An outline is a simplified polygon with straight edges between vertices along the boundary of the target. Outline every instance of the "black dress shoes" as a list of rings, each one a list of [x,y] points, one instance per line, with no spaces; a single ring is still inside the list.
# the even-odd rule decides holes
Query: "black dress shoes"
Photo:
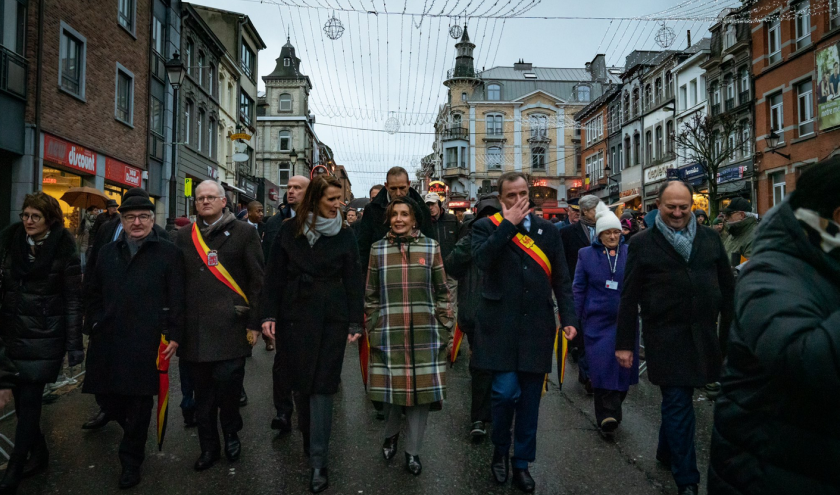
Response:
[[[138,467],[132,467],[124,466],[119,481],[119,489],[127,489],[135,486],[139,484],[141,480],[140,471]]]
[[[679,495],[698,495],[698,486],[696,485],[687,485],[685,486],[679,487],[678,492]]]
[[[246,392],[244,388],[241,391],[239,402],[239,407],[243,407],[247,405],[248,403],[248,397]]]
[[[98,413],[95,415],[88,421],[82,425],[82,430],[94,430],[99,429],[103,427],[109,423],[113,418],[100,409]]]
[[[406,464],[406,469],[412,474],[416,476],[422,473],[422,465],[420,461],[419,456],[415,455],[411,455],[405,452]]]
[[[229,461],[235,461],[239,459],[241,451],[241,444],[237,434],[233,433],[231,434],[225,434],[225,455]]]
[[[396,455],[399,436],[399,432],[397,434],[391,437],[386,439],[383,444],[382,449],[383,456],[386,461],[390,461]]]
[[[322,468],[320,469],[315,468],[311,469],[310,490],[313,493],[319,493],[324,491],[329,487],[328,470],[327,468]]]
[[[47,469],[49,462],[49,453],[44,436],[42,433],[31,450],[30,456],[22,472],[22,476],[24,479],[38,474]]]
[[[289,433],[291,430],[291,419],[289,415],[283,413],[277,415],[271,422],[271,430],[278,430],[282,433]]]
[[[499,484],[504,484],[507,482],[509,475],[509,458],[508,454],[501,454],[498,450],[494,449],[493,457],[491,463],[491,470],[495,481]]]
[[[535,483],[528,470],[529,469],[520,469],[514,468],[513,471],[512,484],[521,491],[527,493],[532,493],[535,489]]]
[[[203,471],[208,469],[214,465],[220,458],[219,452],[203,452],[193,466],[196,471]]]
[[[12,454],[8,462],[4,477],[0,483],[0,494],[15,494],[22,478],[22,474],[25,464],[25,457],[21,457],[17,455]]]
[[[197,421],[195,416],[196,414],[196,408],[183,408],[182,413],[184,420],[184,427],[188,428],[197,426]]]

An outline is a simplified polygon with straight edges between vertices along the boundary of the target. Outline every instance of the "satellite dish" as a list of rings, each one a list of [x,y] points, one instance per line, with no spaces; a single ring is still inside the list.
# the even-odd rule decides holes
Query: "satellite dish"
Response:
[[[244,162],[248,161],[249,157],[248,153],[243,153],[239,152],[233,154],[233,161],[238,162]]]

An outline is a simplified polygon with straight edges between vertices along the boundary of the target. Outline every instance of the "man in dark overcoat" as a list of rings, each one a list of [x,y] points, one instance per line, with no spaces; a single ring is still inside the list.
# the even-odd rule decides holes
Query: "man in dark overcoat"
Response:
[[[530,213],[528,181],[523,173],[509,171],[498,178],[501,216],[484,218],[475,222],[472,229],[472,252],[474,261],[484,274],[475,332],[476,346],[473,357],[477,368],[493,371],[492,396],[493,442],[495,447],[491,464],[492,475],[499,484],[506,483],[509,475],[509,452],[511,444],[511,428],[515,418],[513,469],[513,484],[525,492],[533,492],[536,487],[527,467],[535,458],[539,407],[545,375],[551,371],[557,329],[552,296],[556,297],[561,324],[566,338],[571,340],[577,332],[578,320],[575,313],[570,279],[558,230],[549,222]]]
[[[638,341],[638,319],[641,315],[648,373],[651,382],[660,387],[662,396],[662,417],[656,456],[659,461],[670,467],[680,494],[697,494],[700,477],[696,462],[695,441],[695,415],[692,401],[694,389],[716,381],[720,376],[726,340],[734,309],[734,279],[726,252],[718,234],[709,227],[698,225],[692,212],[693,190],[688,183],[672,180],[660,189],[657,202],[659,212],[649,228],[637,233],[630,245],[621,295],[617,329],[616,356],[622,367],[629,368],[633,363],[633,351]]]
[[[91,232],[91,240],[88,251],[83,280],[83,290],[87,295],[89,291],[90,283],[99,253],[105,245],[118,239],[123,230],[122,221],[114,205],[114,214],[112,218],[98,228],[95,234]],[[86,422],[81,427],[85,430],[95,430],[103,427],[114,419],[105,414],[100,404],[99,410]],[[122,203],[133,197],[149,198],[148,192],[141,188],[131,188],[122,196]],[[164,228],[154,223],[153,228],[159,239],[170,240],[169,236]],[[89,334],[92,319],[86,308],[84,334]],[[108,200],[113,201],[116,206],[115,200]]]
[[[225,210],[226,200],[223,188],[213,180],[205,180],[195,189],[197,216],[196,222],[179,230],[176,235],[176,244],[183,253],[185,266],[186,306],[187,312],[185,333],[178,354],[187,364],[195,387],[196,413],[201,454],[194,467],[199,471],[210,468],[221,457],[217,423],[218,417],[224,436],[226,457],[232,462],[239,458],[241,447],[238,433],[242,428],[242,419],[239,410],[239,400],[244,380],[245,362],[261,333],[256,311],[252,311],[263,284],[263,254],[257,230],[244,222],[237,221],[233,214]]]
[[[159,392],[159,376],[157,361],[162,334],[170,341],[163,354],[168,358],[173,355],[182,339],[184,307],[184,269],[182,255],[174,244],[160,237],[154,229],[154,206],[147,196],[136,195],[123,201],[120,210],[123,231],[115,242],[108,243],[100,250],[89,281],[88,304],[91,327],[83,392],[95,394],[104,414],[122,425],[124,434],[119,450],[122,472],[119,483],[120,488],[128,488],[139,483],[147,436],[152,414],[153,398]]]

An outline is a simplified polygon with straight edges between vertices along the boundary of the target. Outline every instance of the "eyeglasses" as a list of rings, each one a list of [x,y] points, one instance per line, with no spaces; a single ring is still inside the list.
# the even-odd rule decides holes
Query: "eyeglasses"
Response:
[[[128,214],[121,217],[129,223],[133,223],[136,219],[140,219],[142,222],[146,222],[152,219],[152,214],[140,214],[138,215]]]
[[[23,222],[30,220],[35,223],[39,223],[44,217],[43,216],[38,214],[33,214],[21,213],[20,212],[19,217]]]
[[[222,199],[221,197],[209,196],[205,196],[201,197],[197,197],[196,200],[197,203],[211,203],[216,201],[217,200]]]

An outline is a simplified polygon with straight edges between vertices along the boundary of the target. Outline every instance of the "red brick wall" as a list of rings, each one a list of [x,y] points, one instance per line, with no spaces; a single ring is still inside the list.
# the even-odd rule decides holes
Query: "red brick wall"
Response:
[[[46,0],[43,37],[41,113],[42,131],[54,134],[135,166],[145,169],[148,120],[148,101],[150,29],[150,0],[136,0],[135,38],[117,23],[117,0],[90,2],[78,0]],[[61,20],[87,39],[85,65],[85,103],[60,90],[58,76]],[[30,62],[26,119],[28,123],[35,123],[35,97],[36,93],[39,2],[29,2],[26,55]],[[117,62],[134,74],[133,129],[115,119],[115,95]]]
[[[811,34],[811,46],[796,50],[794,19],[786,19],[781,22],[782,61],[771,66],[765,56],[768,51],[768,30],[764,24],[754,31],[752,37],[752,52],[756,103],[755,118],[757,193],[757,211],[761,215],[773,206],[773,184],[768,175],[784,170],[787,193],[793,192],[801,167],[827,158],[840,147],[840,128],[821,130],[816,122],[813,136],[800,137],[798,131],[798,100],[795,85],[803,77],[811,75],[812,81],[816,81],[815,53],[823,47],[840,41],[840,29],[829,30],[827,8],[815,9],[810,22],[815,29]],[[765,137],[770,131],[770,105],[766,93],[774,93],[779,90],[783,91],[784,144],[776,150],[780,153],[790,155],[790,159],[768,152]],[[753,18],[769,14],[779,2],[772,0],[760,0],[753,9]],[[814,83],[813,88],[814,115],[816,115],[817,87]]]

